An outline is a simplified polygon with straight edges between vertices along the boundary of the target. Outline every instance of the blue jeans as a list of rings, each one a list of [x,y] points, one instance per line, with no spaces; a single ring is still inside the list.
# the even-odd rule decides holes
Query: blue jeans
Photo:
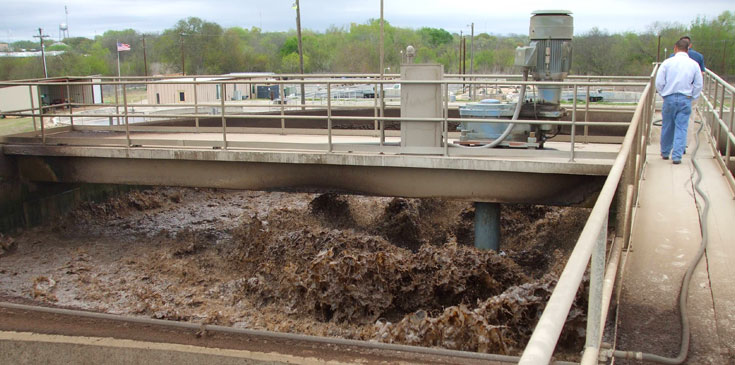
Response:
[[[663,97],[662,124],[660,144],[661,154],[667,157],[671,155],[672,160],[677,161],[681,160],[686,147],[687,130],[691,113],[691,97],[678,93]]]

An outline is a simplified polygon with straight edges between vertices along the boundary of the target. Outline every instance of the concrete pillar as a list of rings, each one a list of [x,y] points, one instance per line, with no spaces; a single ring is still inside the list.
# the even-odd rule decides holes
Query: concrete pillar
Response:
[[[499,203],[493,203],[475,202],[475,247],[479,249],[499,251],[500,243],[500,215],[501,207]]]
[[[418,118],[441,118],[443,114],[443,101],[442,87],[441,83],[421,84],[414,84],[402,83],[401,88],[401,117]],[[401,122],[401,147],[442,147],[442,122]],[[443,80],[443,64],[403,64],[401,68],[401,80],[410,81]]]

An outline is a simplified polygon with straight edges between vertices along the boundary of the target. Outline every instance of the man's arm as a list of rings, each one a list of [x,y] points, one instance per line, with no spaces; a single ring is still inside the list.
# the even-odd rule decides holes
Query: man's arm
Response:
[[[666,82],[666,70],[667,68],[665,64],[661,64],[658,71],[655,84],[656,88],[659,93],[664,89]]]
[[[698,69],[695,73],[694,81],[693,82],[692,99],[697,99],[699,96],[703,86],[703,81],[702,74]]]

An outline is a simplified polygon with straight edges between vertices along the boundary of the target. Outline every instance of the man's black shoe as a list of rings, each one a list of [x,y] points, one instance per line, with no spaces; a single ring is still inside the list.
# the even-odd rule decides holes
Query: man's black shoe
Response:
[[[676,165],[681,164],[681,160],[674,160],[673,163],[674,164]]]
[[[662,155],[663,160],[668,160],[669,158],[669,156],[667,155]]]

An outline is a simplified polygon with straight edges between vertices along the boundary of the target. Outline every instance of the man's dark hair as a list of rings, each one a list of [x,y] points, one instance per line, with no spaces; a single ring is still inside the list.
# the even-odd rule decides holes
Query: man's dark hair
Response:
[[[686,51],[689,49],[690,41],[684,38],[682,38],[675,43],[676,48],[680,51]]]
[[[685,39],[691,43],[691,38],[688,36],[682,36],[680,39],[680,40]]]

